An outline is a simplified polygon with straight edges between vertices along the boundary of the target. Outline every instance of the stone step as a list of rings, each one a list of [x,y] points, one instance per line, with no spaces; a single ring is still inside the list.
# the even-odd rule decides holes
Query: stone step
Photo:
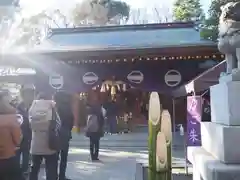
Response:
[[[206,151],[211,153],[215,158],[227,164],[240,164],[240,153],[239,149],[240,139],[240,126],[228,126],[211,122],[202,122],[201,125],[201,132],[202,146]]]
[[[205,150],[201,147],[189,147],[188,150],[188,157],[189,161],[193,164],[193,180],[239,180],[240,178],[240,165],[238,164],[225,164],[222,162],[218,160]]]

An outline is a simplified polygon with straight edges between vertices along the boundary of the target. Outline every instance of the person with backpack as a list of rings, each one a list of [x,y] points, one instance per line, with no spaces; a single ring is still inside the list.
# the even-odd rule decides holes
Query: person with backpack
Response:
[[[21,125],[21,128],[23,137],[21,142],[20,147],[17,151],[17,157],[21,165],[21,169],[23,176],[27,179],[29,172],[29,163],[30,155],[29,153],[31,141],[31,136],[32,138],[31,131],[29,121],[29,116],[28,111],[31,106],[33,101],[35,97],[35,87],[32,85],[24,85],[21,87],[20,94],[21,103],[17,105],[17,110],[19,114],[23,117],[23,121]]]
[[[102,109],[102,107],[97,105],[89,105],[88,108],[88,115],[87,124],[85,128],[85,132],[87,137],[89,137],[90,143],[90,152],[91,160],[94,161],[99,161],[99,157],[98,159],[99,154],[100,138],[103,137],[104,133],[104,119]]]
[[[32,164],[30,173],[29,180],[37,180],[40,169],[41,164],[44,158],[45,161],[46,175],[46,180],[57,180],[58,178],[57,172],[58,164],[58,147],[52,147],[56,140],[51,140],[50,133],[59,134],[60,124],[59,119],[55,109],[55,104],[52,100],[48,100],[47,96],[43,94],[38,94],[38,100],[34,100],[32,105],[29,111],[30,121],[30,125],[32,132],[32,138],[30,151],[32,159]],[[55,127],[53,130],[51,127],[54,123]]]
[[[3,180],[21,180],[21,171],[19,162],[17,158],[16,157],[16,150],[19,145],[21,141],[21,135],[22,137],[20,125],[22,120],[17,119],[22,116],[17,116],[16,111],[16,109],[12,107],[8,98],[8,96],[6,92],[0,92],[0,179]]]
[[[69,144],[72,137],[72,130],[74,123],[74,116],[72,110],[72,99],[71,95],[63,91],[60,91],[56,93],[53,98],[56,103],[56,108],[60,118],[61,122],[60,134],[61,142],[59,154],[60,158],[59,173],[59,180],[70,180],[66,176],[67,163],[69,148]]]

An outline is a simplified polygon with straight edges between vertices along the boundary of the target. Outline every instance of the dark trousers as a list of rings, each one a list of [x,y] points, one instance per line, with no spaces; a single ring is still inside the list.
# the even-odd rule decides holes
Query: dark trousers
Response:
[[[27,147],[27,145],[23,147],[22,147],[18,150],[17,150],[16,154],[18,161],[19,162],[21,166],[21,170],[23,174],[28,174],[29,170],[29,164],[30,152],[29,154],[30,148],[30,143]]]
[[[90,152],[91,158],[92,160],[96,160],[98,159],[99,151],[100,138],[97,136],[90,136]]]
[[[11,157],[13,158],[5,159],[1,159],[0,162],[0,180],[22,180],[20,165],[17,157]]]
[[[30,173],[29,180],[38,180],[38,176],[43,159],[45,159],[46,178],[46,180],[57,180],[58,178],[57,170],[58,166],[58,154],[56,153],[52,155],[32,155],[32,162],[31,169]]]
[[[60,150],[59,154],[60,158],[59,173],[59,180],[64,180],[66,177],[67,161],[68,159],[69,145],[69,141],[65,143],[64,144],[62,148],[62,150]]]
[[[116,116],[109,116],[108,118],[109,128],[109,132],[115,134],[113,133],[117,133],[117,123]]]

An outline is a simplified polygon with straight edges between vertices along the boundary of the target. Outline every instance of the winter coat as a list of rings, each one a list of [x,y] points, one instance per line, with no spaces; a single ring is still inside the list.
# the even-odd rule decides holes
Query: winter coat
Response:
[[[98,131],[96,132],[89,132],[86,134],[88,138],[89,137],[99,137],[99,138],[104,136],[104,118],[102,113],[102,109],[101,106],[89,106],[87,107],[88,115],[96,115],[98,120]]]
[[[29,118],[28,109],[26,108],[25,107],[23,103],[20,103],[17,107],[17,112],[22,116],[23,120],[22,124],[21,125],[22,137],[23,135],[22,140],[20,146],[20,148],[28,148],[31,142],[31,139],[32,135],[30,127]]]
[[[21,133],[20,123],[19,122],[16,114],[1,114],[0,117],[0,159],[7,159],[12,157],[16,155],[15,154],[17,147],[20,143],[22,134]]]
[[[36,109],[38,108],[35,108],[36,105],[35,100],[29,110],[29,116],[33,118],[30,118],[30,127],[32,131],[32,139],[31,144],[30,153],[34,155],[50,155],[56,153],[56,151],[49,148],[49,128],[50,122],[52,119],[52,112],[53,104],[51,100],[37,100],[37,105],[43,105],[44,107],[48,107],[47,114],[46,118],[41,119],[35,118],[34,114],[36,113]]]

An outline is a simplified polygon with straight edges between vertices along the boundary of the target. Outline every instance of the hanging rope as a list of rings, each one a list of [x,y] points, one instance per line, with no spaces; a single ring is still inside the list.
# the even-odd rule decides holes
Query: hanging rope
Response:
[[[200,96],[202,97],[206,94],[208,93],[209,89],[207,90],[202,94]]]

